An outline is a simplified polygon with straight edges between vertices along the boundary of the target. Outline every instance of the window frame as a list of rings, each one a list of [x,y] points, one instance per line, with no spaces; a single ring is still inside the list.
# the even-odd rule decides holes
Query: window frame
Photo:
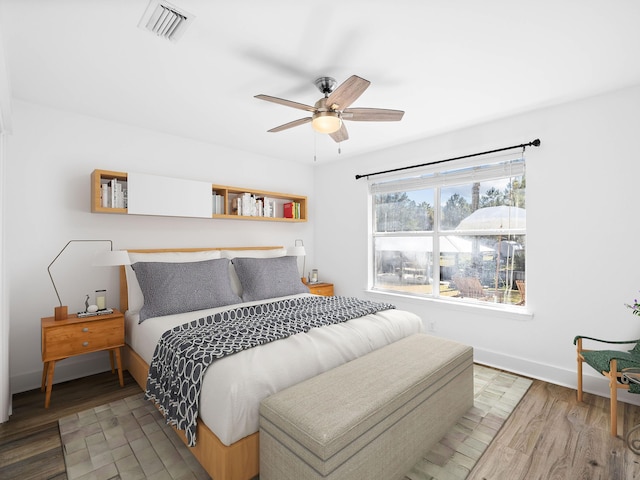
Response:
[[[512,187],[514,179],[522,178],[526,179],[526,163],[523,151],[489,158],[485,157],[468,160],[450,165],[434,165],[409,174],[388,176],[380,180],[369,179],[368,204],[368,238],[369,252],[368,291],[376,294],[400,296],[415,299],[448,303],[474,309],[487,308],[531,316],[527,302],[523,305],[476,300],[468,298],[453,298],[442,295],[440,291],[441,270],[440,265],[443,252],[440,251],[440,241],[448,235],[463,236],[522,236],[526,240],[527,232],[526,226],[503,229],[479,230],[464,230],[442,229],[442,188],[454,185],[464,185],[506,179]],[[376,249],[376,239],[393,238],[430,238],[433,246],[430,261],[427,265],[427,270],[431,270],[432,284],[439,286],[430,293],[418,293],[400,289],[392,289],[377,285],[377,267],[379,259]],[[433,229],[426,231],[405,231],[377,232],[376,204],[375,195],[382,193],[399,193],[425,189],[433,189]],[[524,272],[526,282],[527,261],[527,253],[524,257]],[[523,196],[526,198],[526,182]]]

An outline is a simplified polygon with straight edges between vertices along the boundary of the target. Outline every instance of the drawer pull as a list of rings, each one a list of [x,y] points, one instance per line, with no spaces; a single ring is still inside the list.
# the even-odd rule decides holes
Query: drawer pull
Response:
[[[86,347],[90,344],[88,343],[90,342],[86,341],[81,344],[85,347]]]
[[[86,332],[85,333],[89,331],[89,328],[88,327],[84,327],[82,330],[82,332]]]

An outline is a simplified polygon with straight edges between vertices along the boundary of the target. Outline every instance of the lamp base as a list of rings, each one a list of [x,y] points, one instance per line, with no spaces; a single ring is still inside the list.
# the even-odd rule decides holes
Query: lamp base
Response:
[[[65,306],[54,307],[54,317],[56,321],[60,320],[64,320],[68,318],[68,308],[69,307]]]

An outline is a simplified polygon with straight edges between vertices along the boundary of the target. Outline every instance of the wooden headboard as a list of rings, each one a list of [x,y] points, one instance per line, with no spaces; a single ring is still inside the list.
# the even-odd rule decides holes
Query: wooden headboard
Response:
[[[217,247],[195,248],[175,248],[153,249],[127,249],[126,252],[141,253],[152,253],[175,252],[194,252],[205,251],[228,250],[266,250],[281,249],[285,247],[281,246],[245,246],[243,247]],[[120,266],[120,280],[119,284],[120,290],[120,312],[125,313],[128,309],[128,292],[126,276],[125,266]]]

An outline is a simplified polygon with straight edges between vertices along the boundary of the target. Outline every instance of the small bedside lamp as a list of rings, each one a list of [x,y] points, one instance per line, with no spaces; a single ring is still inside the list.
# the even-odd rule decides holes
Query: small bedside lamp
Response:
[[[110,250],[108,251],[100,252],[93,258],[92,266],[112,266],[131,265],[127,250]]]
[[[306,253],[305,248],[303,244],[303,241],[299,239],[300,240],[295,240],[295,246],[287,248],[287,256],[303,256],[303,261],[302,278],[304,283],[304,274],[306,263]]]
[[[123,250],[110,250],[108,251],[100,252],[93,258],[92,266],[115,266],[130,265],[131,263],[127,251]],[[102,289],[100,290],[96,290],[95,295],[95,301],[99,311],[107,310],[106,290]]]
[[[50,264],[47,269],[59,303],[59,306],[54,308],[54,314],[55,320],[63,320],[68,318],[68,307],[63,305],[57,288],[51,272],[51,268],[56,261],[71,243],[107,242],[109,243],[109,251],[98,254],[96,259],[94,259],[93,265],[98,266],[110,266],[131,264],[130,262],[127,251],[113,251],[113,242],[110,240],[70,240],[56,256]],[[113,263],[115,262],[122,262],[120,263]]]

